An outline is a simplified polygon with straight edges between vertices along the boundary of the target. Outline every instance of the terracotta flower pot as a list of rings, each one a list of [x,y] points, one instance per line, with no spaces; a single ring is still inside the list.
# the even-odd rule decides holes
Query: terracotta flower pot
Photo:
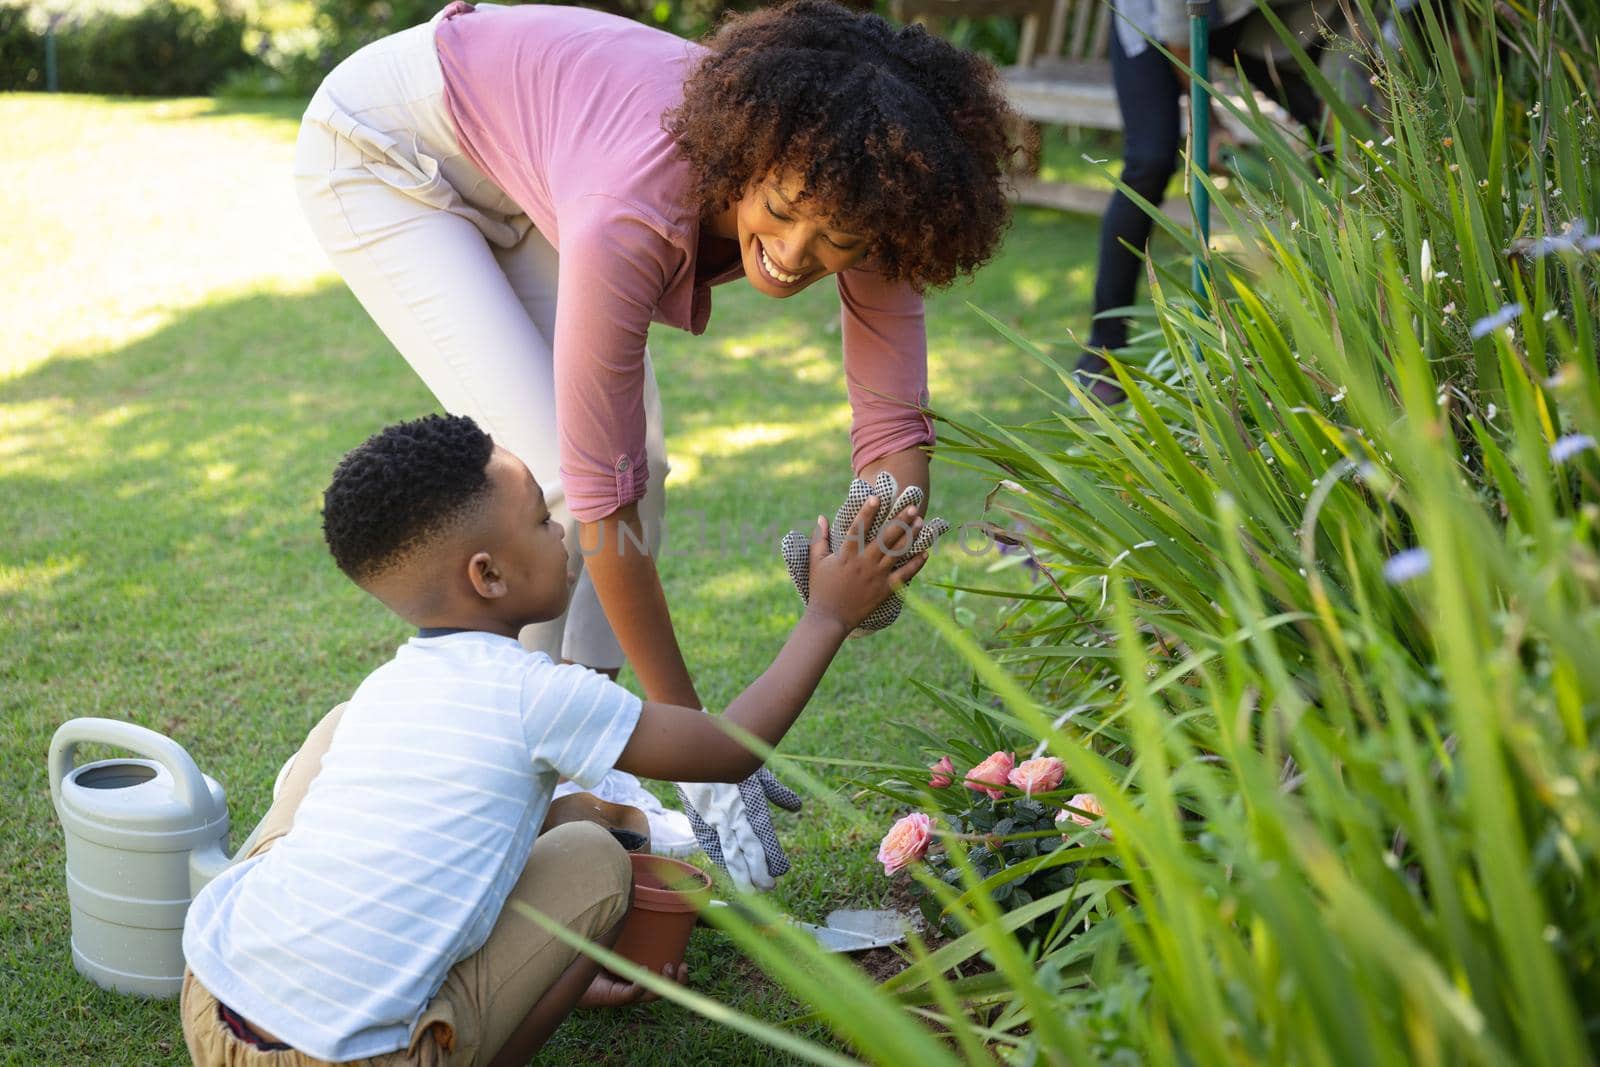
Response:
[[[710,900],[711,878],[695,866],[669,858],[636,853],[630,855],[634,874],[633,904],[614,949],[619,955],[657,974],[667,965],[681,963],[699,911]]]

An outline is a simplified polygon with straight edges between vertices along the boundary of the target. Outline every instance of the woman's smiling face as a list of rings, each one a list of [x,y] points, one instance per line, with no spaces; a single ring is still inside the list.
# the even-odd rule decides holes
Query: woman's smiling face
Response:
[[[803,183],[796,174],[778,172],[752,184],[734,207],[743,268],[751,284],[763,294],[778,298],[790,297],[820,279],[853,267],[866,257],[868,241],[864,235],[836,227],[809,201],[801,201]]]

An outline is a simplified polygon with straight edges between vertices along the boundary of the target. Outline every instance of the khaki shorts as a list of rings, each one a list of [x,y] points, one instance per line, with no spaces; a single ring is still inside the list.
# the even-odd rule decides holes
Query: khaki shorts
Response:
[[[627,914],[632,882],[631,865],[624,851],[606,830],[588,821],[560,825],[537,838],[526,866],[483,948],[455,965],[417,1023],[408,1048],[355,1062],[373,1065],[417,1065],[421,1067],[462,1067],[487,1062],[499,1051],[538,1000],[577,957],[576,951],[548,934],[511,905],[525,903],[593,941]],[[293,1050],[267,1051],[238,1039],[220,1018],[217,999],[187,970],[181,993],[182,1028],[195,1065],[308,1067],[326,1062]],[[272,847],[291,827],[294,813],[318,771],[344,709],[341,704],[312,729],[264,820],[251,856]]]

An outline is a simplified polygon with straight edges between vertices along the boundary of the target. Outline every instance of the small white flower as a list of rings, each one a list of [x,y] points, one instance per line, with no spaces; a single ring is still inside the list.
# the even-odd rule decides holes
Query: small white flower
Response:
[[[1426,238],[1422,243],[1420,251],[1420,273],[1424,286],[1433,279],[1431,244]]]
[[[1486,419],[1493,420],[1496,416],[1498,411],[1497,406],[1493,403],[1488,403],[1485,413]]]
[[[1558,465],[1585,451],[1596,449],[1596,440],[1588,434],[1575,433],[1561,436],[1548,448],[1551,462]]]
[[[1394,136],[1388,136],[1381,144],[1382,147],[1387,147],[1392,146],[1395,142]]]
[[[1493,313],[1477,320],[1472,325],[1469,332],[1472,339],[1479,339],[1502,327],[1507,326],[1523,313],[1523,306],[1519,303],[1508,303]]]
[[[1330,399],[1330,403],[1339,403],[1343,401],[1347,394],[1347,388],[1341,387]]]
[[[1353,196],[1357,195],[1364,191],[1366,187],[1366,183],[1364,183],[1359,186],[1351,190],[1350,195]]]
[[[1550,309],[1541,317],[1542,321],[1548,323],[1557,317],[1558,313],[1556,309]]]
[[[1416,579],[1428,573],[1431,566],[1431,557],[1425,548],[1411,548],[1403,551],[1389,558],[1383,565],[1383,576],[1390,585],[1397,585]]]
[[[1452,300],[1442,308],[1442,313],[1447,316],[1456,313],[1456,305]]]

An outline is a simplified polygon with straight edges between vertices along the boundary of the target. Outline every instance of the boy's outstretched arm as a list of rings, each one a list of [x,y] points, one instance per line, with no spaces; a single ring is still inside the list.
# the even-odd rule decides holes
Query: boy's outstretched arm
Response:
[[[826,520],[818,517],[818,533],[811,543],[811,597],[809,605],[771,666],[728,706],[723,718],[770,745],[776,745],[797,719],[847,635],[893,591],[913,577],[926,561],[925,553],[906,559],[905,552],[923,525],[914,508],[907,508],[888,523],[875,543],[864,546],[865,533],[882,502],[872,496],[856,518],[837,553],[829,553]],[[765,761],[719,727],[717,720],[696,709],[646,701],[634,731],[615,766],[643,777],[674,781],[740,782],[756,771]]]

